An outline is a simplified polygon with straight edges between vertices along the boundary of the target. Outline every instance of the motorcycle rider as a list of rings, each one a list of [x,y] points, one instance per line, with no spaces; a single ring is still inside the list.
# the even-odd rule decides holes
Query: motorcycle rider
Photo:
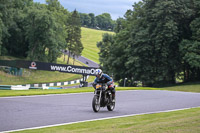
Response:
[[[96,77],[93,83],[93,87],[96,89],[97,82],[98,83],[106,83],[108,87],[108,89],[110,89],[111,90],[113,102],[114,102],[115,96],[115,90],[114,83],[111,77],[110,77],[106,74],[103,73],[101,69],[96,69]]]

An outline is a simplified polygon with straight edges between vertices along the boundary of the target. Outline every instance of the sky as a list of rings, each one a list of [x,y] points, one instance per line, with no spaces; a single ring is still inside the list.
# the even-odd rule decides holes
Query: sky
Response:
[[[76,10],[81,13],[94,13],[96,17],[98,15],[99,15],[103,13],[109,13],[111,16],[113,20],[115,20],[120,17],[123,17],[126,12],[128,9],[132,9],[132,5],[136,2],[136,3],[142,0],[59,0],[62,6],[64,6],[64,8],[71,12],[72,11]],[[45,3],[45,0],[32,0],[35,2]]]

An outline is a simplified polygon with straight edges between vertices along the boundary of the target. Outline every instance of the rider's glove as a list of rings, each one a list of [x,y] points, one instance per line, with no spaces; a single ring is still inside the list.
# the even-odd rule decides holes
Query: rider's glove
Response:
[[[113,83],[109,81],[108,83],[107,81],[107,86],[109,86]]]

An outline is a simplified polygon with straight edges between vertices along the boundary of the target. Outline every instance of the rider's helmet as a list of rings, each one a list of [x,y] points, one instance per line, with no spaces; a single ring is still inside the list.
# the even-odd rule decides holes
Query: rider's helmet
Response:
[[[97,78],[101,78],[101,77],[103,73],[101,69],[96,69],[96,76]]]

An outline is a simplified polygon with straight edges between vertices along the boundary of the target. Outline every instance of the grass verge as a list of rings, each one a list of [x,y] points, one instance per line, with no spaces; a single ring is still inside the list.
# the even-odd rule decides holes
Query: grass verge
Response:
[[[91,87],[86,87],[84,88],[68,89],[61,89],[53,90],[55,89],[50,90],[52,89],[46,90],[39,89],[29,90],[0,90],[0,97],[16,96],[23,96],[38,95],[42,95],[55,94],[59,94],[74,93],[90,92],[92,92],[95,90]]]
[[[38,132],[43,133],[83,133],[87,132],[88,133],[132,133],[136,132],[139,133],[158,133],[162,132],[175,133],[196,133],[200,132],[200,108],[192,108],[194,109],[189,109],[185,110],[169,112],[163,113],[149,114],[134,116],[128,117],[103,120],[73,124],[60,126],[41,129],[31,130],[20,131],[20,133],[34,133]]]
[[[4,72],[0,71],[0,85],[18,85],[40,83],[46,83],[57,82],[61,82],[73,80],[82,78],[82,75],[78,75],[66,73],[54,72],[42,71],[36,70],[38,71],[32,70],[26,70],[28,69],[24,70],[30,74],[27,77],[26,75],[22,76],[16,76],[7,74]]]
[[[200,93],[200,82],[193,82],[189,83],[185,83],[179,84],[172,86],[159,88],[161,89],[173,91],[177,91],[192,92],[196,92]]]
[[[32,90],[0,90],[0,97],[17,96],[21,96],[38,95],[43,95],[54,94],[58,94],[75,93],[92,92],[94,91],[94,88],[90,87],[84,87],[82,88],[77,88],[67,89],[47,90],[38,89]],[[117,91],[124,90],[157,90],[156,88],[142,87],[117,87],[116,89]]]
[[[83,88],[78,88],[68,89],[50,90],[40,90],[42,89],[34,90],[16,90],[18,91],[12,90],[0,90],[0,97],[17,96],[21,96],[38,95],[56,94],[74,93],[91,92],[92,92],[95,90],[91,87],[85,87]],[[117,92],[118,91],[125,90],[163,90],[178,91],[195,92],[196,92],[200,93],[200,83],[195,83],[193,84],[185,84],[169,87],[158,88],[146,87],[116,87]]]

